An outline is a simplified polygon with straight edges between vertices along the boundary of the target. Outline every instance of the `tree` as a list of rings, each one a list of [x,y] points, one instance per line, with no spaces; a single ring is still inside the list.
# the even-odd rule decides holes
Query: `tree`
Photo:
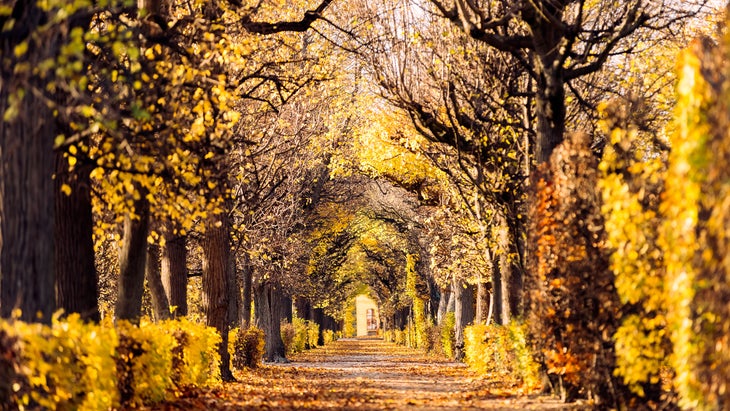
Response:
[[[514,58],[526,71],[534,82],[536,130],[533,154],[537,163],[548,161],[553,150],[562,140],[566,127],[566,89],[576,90],[575,83],[604,68],[614,56],[632,54],[639,39],[649,39],[657,43],[663,36],[670,36],[674,27],[702,10],[707,1],[684,2],[679,4],[638,0],[625,1],[618,7],[609,1],[589,2],[568,0],[558,1],[547,0],[514,2],[500,1],[485,3],[431,0],[442,16],[450,20],[473,38]]]
[[[0,93],[0,110],[3,116],[0,129],[0,232],[2,237],[0,255],[0,314],[7,319],[16,308],[22,311],[20,318],[27,321],[49,321],[55,308],[54,281],[54,244],[53,237],[54,209],[54,187],[51,177],[54,172],[53,144],[57,131],[52,109],[44,100],[46,75],[52,76],[51,72],[34,73],[32,67],[48,59],[54,60],[65,40],[62,32],[69,22],[65,20],[55,24],[49,22],[54,10],[46,11],[36,2],[15,2],[12,7],[4,7],[0,20],[2,27],[11,27],[0,34],[3,60],[1,68]]]

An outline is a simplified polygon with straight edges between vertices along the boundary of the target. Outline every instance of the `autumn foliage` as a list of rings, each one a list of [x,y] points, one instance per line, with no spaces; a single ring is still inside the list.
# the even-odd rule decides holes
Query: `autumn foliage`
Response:
[[[0,351],[4,353],[0,368],[0,375],[4,376],[0,388],[4,394],[2,406],[11,409],[27,407],[32,404],[48,409],[105,410],[122,406],[134,407],[169,399],[192,387],[200,387],[220,381],[218,364],[220,360],[216,348],[221,341],[214,329],[184,320],[169,321],[155,324],[144,321],[138,326],[121,321],[116,327],[106,322],[99,325],[82,322],[76,313],[61,320],[56,316],[50,326],[13,321],[0,323]]]
[[[665,254],[668,315],[668,329],[674,350],[670,361],[676,373],[674,385],[680,396],[680,404],[683,408],[710,410],[726,408],[730,400],[730,311],[728,307],[730,275],[730,245],[728,241],[730,225],[730,138],[729,134],[730,112],[727,105],[730,88],[726,77],[729,69],[730,37],[726,36],[718,47],[706,39],[698,40],[679,57],[678,102],[676,112],[676,128],[671,136],[673,149],[670,155],[663,200],[661,208],[664,218],[660,243]]]
[[[613,375],[615,355],[612,337],[617,327],[618,299],[614,285],[614,276],[609,267],[609,256],[605,246],[604,221],[600,211],[600,193],[596,192],[597,174],[597,161],[589,149],[588,136],[581,134],[574,134],[555,150],[549,165],[542,165],[533,176],[535,198],[530,215],[531,226],[533,265],[527,280],[528,299],[527,322],[533,346],[555,389],[566,399],[581,397],[593,398],[600,404],[614,404],[616,392],[608,387],[620,385]]]

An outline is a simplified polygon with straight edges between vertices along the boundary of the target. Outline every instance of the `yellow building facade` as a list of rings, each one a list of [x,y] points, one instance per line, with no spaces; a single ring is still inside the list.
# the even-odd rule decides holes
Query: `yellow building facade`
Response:
[[[358,337],[369,336],[373,336],[378,334],[379,324],[379,314],[377,304],[374,300],[362,293],[355,298],[356,316],[356,334]]]

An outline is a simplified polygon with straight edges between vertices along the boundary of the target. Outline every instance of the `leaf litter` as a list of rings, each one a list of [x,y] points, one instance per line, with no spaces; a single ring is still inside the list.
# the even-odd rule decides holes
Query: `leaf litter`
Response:
[[[177,399],[158,404],[148,410],[162,411],[206,409],[225,410],[495,410],[572,410],[591,409],[587,404],[564,404],[554,397],[524,391],[518,382],[502,377],[478,376],[463,364],[428,355],[423,352],[376,339],[341,339],[326,346],[291,356],[291,362],[284,364],[265,364],[256,369],[241,371],[235,374],[238,381],[207,389],[190,390]]]

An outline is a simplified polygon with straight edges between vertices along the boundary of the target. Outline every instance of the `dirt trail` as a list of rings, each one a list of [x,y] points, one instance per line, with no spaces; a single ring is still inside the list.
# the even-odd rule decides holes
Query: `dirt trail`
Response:
[[[477,377],[462,364],[435,360],[416,351],[379,340],[342,339],[325,347],[294,356],[289,364],[268,364],[256,370],[238,374],[239,383],[232,383],[193,398],[185,398],[160,406],[155,409],[222,409],[226,410],[267,409],[296,410],[472,410],[483,409],[492,410],[571,409],[552,398],[525,395],[501,382]]]

